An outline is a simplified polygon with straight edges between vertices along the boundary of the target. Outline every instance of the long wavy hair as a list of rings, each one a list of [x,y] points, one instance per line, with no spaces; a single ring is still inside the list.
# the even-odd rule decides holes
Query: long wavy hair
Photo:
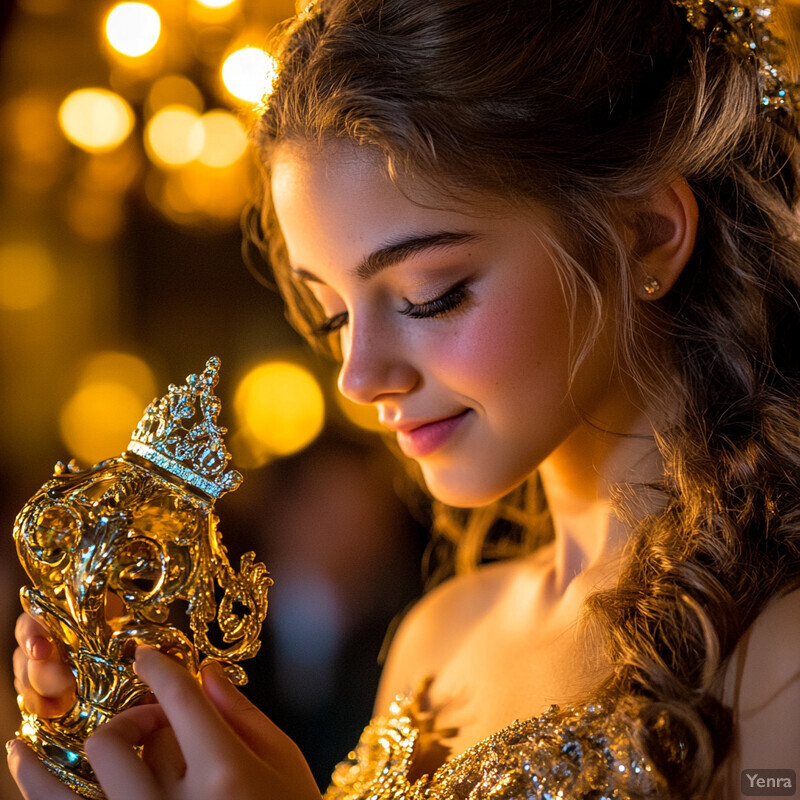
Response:
[[[592,693],[636,708],[642,746],[669,783],[673,798],[708,798],[730,747],[730,713],[712,696],[712,685],[743,632],[771,599],[800,585],[800,247],[797,239],[798,131],[791,113],[760,113],[758,75],[751,61],[690,25],[673,0],[318,0],[279,31],[275,47],[281,69],[252,133],[268,179],[272,149],[283,141],[317,142],[342,138],[380,152],[393,179],[424,176],[452,198],[483,193],[550,209],[561,223],[549,238],[568,300],[593,322],[573,348],[576,369],[609,314],[617,320],[617,357],[665,422],[655,434],[664,465],[663,480],[645,489],[662,493],[664,504],[643,519],[630,512],[630,537],[618,585],[587,597],[583,619],[602,630],[614,672]],[[648,198],[677,175],[687,179],[701,209],[696,249],[674,288],[657,301],[637,301],[633,285],[645,274],[630,235],[648,229]],[[517,549],[536,547],[553,534],[547,530],[536,478],[497,505],[470,513],[438,508],[438,531],[455,542],[455,563],[460,570],[480,559],[488,533],[501,518],[500,551],[510,529],[523,532]],[[268,195],[261,216],[265,246],[292,323],[313,342],[321,313],[309,291],[292,280]],[[630,498],[644,487],[618,487],[620,514],[631,509]]]

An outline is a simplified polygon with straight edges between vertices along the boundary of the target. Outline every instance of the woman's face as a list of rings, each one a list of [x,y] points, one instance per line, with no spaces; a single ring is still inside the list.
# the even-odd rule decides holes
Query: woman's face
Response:
[[[614,374],[609,335],[602,335],[569,390],[570,313],[553,262],[541,239],[544,216],[505,211],[487,199],[484,211],[473,203],[461,210],[423,207],[404,196],[388,178],[374,153],[343,142],[317,149],[287,143],[278,148],[272,163],[272,199],[294,273],[313,291],[328,318],[328,327],[340,331],[343,361],[339,378],[339,390],[354,402],[376,405],[381,423],[395,433],[402,452],[418,462],[430,491],[437,499],[454,506],[480,506],[499,498],[523,481],[568,438],[581,421],[575,405],[596,423],[619,424],[624,392]],[[579,339],[583,327],[577,314],[574,336]]]

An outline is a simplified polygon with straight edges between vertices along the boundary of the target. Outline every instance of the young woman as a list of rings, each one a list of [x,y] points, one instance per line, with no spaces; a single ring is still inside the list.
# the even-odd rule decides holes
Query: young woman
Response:
[[[284,28],[279,40],[280,75],[254,131],[267,178],[262,220],[274,273],[300,331],[341,358],[340,390],[354,401],[373,405],[439,504],[437,527],[455,542],[456,575],[428,593],[405,619],[393,643],[375,706],[360,746],[336,771],[330,798],[442,798],[583,797],[736,798],[770,769],[800,771],[800,408],[800,257],[796,229],[798,134],[791,101],[794,88],[781,72],[768,3],[740,6],[697,0],[319,0]],[[201,685],[160,653],[140,648],[135,664],[159,702],[119,714],[88,741],[87,753],[109,798],[311,798],[318,795],[302,757],[292,743],[217,674],[205,671]],[[52,647],[31,619],[22,617],[15,656],[16,685],[30,709],[56,715],[70,705],[72,684]],[[10,749],[10,767],[28,800],[73,798],[18,741]],[[517,556],[469,569],[487,541],[500,544],[518,540]]]

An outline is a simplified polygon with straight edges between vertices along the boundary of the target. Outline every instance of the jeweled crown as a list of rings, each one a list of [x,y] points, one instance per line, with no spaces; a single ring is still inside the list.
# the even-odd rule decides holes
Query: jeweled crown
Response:
[[[213,391],[219,379],[220,359],[212,356],[207,362],[203,374],[189,374],[183,386],[169,385],[167,394],[151,402],[132,435],[127,451],[148,461],[204,494],[215,499],[226,492],[235,490],[242,481],[242,475],[234,470],[224,472],[231,457],[222,441],[227,429],[216,424],[222,404]]]

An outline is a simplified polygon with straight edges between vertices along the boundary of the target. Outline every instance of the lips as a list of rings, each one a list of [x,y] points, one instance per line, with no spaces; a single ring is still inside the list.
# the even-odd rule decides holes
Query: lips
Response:
[[[421,424],[410,429],[397,431],[397,442],[403,453],[410,458],[419,458],[427,456],[442,447],[454,434],[469,412],[469,408],[458,414],[430,422]]]

